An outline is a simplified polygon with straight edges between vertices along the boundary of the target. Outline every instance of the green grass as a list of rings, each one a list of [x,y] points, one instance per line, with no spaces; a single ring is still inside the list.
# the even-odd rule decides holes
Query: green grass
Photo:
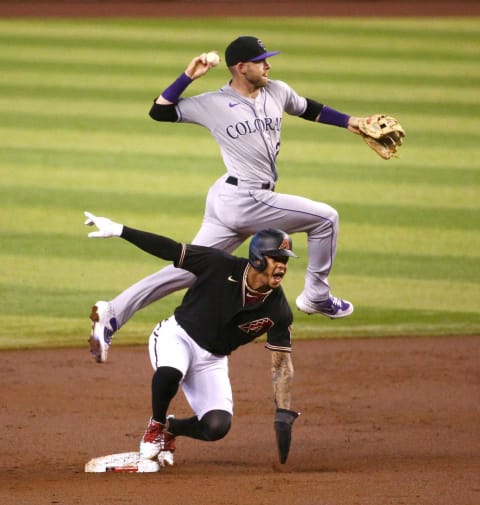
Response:
[[[88,312],[93,301],[112,297],[143,276],[166,264],[119,240],[88,240],[82,212],[86,210],[185,241],[191,239],[200,225],[207,188],[224,170],[216,144],[206,130],[193,126],[155,123],[146,114],[154,97],[184,69],[191,57],[205,50],[220,50],[239,33],[259,34],[270,49],[282,49],[282,55],[271,59],[271,77],[287,81],[300,93],[357,116],[383,111],[399,117],[408,134],[399,158],[385,163],[356,138],[341,130],[285,116],[278,190],[328,202],[340,212],[341,227],[336,264],[330,279],[334,292],[355,302],[355,315],[339,322],[295,312],[296,338],[476,334],[480,333],[480,149],[477,131],[480,118],[479,18],[365,19],[252,19],[212,19],[0,20],[0,348],[84,345],[89,329]],[[156,321],[170,314],[183,295],[176,293],[136,314],[120,332],[117,343],[144,343]],[[307,253],[304,235],[293,237],[299,260],[292,262],[285,287],[291,303],[302,289]],[[222,64],[189,88],[187,95],[222,86],[229,77]]]

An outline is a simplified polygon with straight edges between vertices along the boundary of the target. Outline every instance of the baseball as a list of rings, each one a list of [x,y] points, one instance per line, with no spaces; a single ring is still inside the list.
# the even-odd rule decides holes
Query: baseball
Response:
[[[208,52],[206,55],[206,61],[213,66],[217,66],[220,61],[220,58],[218,54],[214,52]]]

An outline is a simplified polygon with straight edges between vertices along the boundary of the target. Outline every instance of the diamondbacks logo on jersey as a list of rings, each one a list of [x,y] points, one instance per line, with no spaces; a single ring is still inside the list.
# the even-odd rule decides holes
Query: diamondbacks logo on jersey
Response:
[[[238,326],[240,329],[249,335],[260,335],[264,333],[274,325],[274,323],[269,317],[265,317],[260,319],[246,323]]]

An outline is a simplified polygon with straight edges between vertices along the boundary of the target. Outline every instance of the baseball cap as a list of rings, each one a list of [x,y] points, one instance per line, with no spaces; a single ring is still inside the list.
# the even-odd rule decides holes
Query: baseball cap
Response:
[[[255,37],[251,36],[240,36],[228,45],[225,51],[225,60],[227,66],[233,66],[240,62],[252,62],[259,61],[272,56],[279,54],[280,51],[267,51],[267,50],[262,41]]]

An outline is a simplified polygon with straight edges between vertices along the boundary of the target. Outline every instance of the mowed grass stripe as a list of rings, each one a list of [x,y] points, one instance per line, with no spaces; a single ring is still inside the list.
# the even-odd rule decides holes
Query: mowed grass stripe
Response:
[[[138,49],[125,46],[121,49],[116,45],[110,49],[105,49],[94,44],[90,46],[76,41],[72,48],[67,44],[59,44],[45,45],[41,43],[26,47],[14,44],[5,44],[0,52],[0,58],[3,54],[10,55],[14,52],[19,61],[33,59],[40,61],[50,62],[63,61],[73,63],[98,63],[103,61],[107,63],[115,58],[117,63],[128,63],[132,65],[146,65],[161,61],[163,51],[166,64],[173,64],[176,60],[172,55],[170,42],[163,46],[156,46],[150,47],[145,43],[139,44]],[[307,63],[306,55],[328,61],[339,57],[347,60],[367,62],[371,60],[380,64],[384,61],[390,65],[394,62],[408,67],[409,63],[418,64],[423,61],[427,61],[431,64],[443,64],[451,62],[455,64],[474,64],[478,55],[478,47],[459,48],[459,53],[452,53],[451,48],[447,47],[443,50],[439,49],[437,44],[433,44],[430,49],[414,48],[402,48],[399,41],[397,49],[393,46],[382,49],[378,47],[378,39],[372,34],[372,48],[349,48],[336,47],[308,45],[299,48],[297,52],[290,50],[285,51],[287,57],[295,59],[299,55]],[[194,47],[190,45],[184,48],[176,47],[175,57],[187,58]],[[66,57],[66,50],[70,51],[71,58]],[[285,64],[282,60],[278,65]],[[285,47],[285,41],[281,44]]]
[[[187,196],[177,184],[178,177],[173,177],[166,181],[169,187],[164,189],[136,192],[132,190],[127,193],[105,186],[90,189],[65,189],[51,188],[5,186],[0,188],[0,195],[4,205],[12,206],[19,205],[26,207],[40,206],[54,210],[70,205],[98,206],[101,193],[112,210],[126,206],[130,209],[140,211],[145,208],[158,206],[158,202],[161,198],[161,209],[178,208],[177,213],[195,215],[204,202],[204,196],[192,191]],[[335,206],[341,210],[342,222],[361,224],[374,223],[379,226],[390,226],[398,228],[424,228],[428,230],[452,230],[477,231],[480,220],[480,209],[443,209],[439,207],[432,208],[411,206],[360,204],[341,203]],[[170,187],[176,187],[178,191],[173,191]]]
[[[51,171],[55,176],[82,177],[82,172],[99,166],[104,168],[106,172],[113,171],[117,172],[128,171],[135,167],[140,177],[156,174],[160,177],[173,166],[180,165],[184,174],[211,177],[222,174],[223,166],[219,153],[214,150],[200,153],[184,153],[182,157],[146,152],[111,152],[55,147],[57,148],[22,145],[20,149],[16,147],[2,147],[2,156],[0,160],[0,167],[22,167],[22,173],[17,175],[15,181],[43,179],[40,169]],[[459,158],[454,153],[454,163],[446,160],[441,164],[434,160],[403,161],[403,157],[389,164],[371,158],[371,151],[364,151],[364,144],[359,142],[357,151],[369,154],[353,163],[336,161],[333,165],[328,158],[325,162],[300,161],[298,155],[299,150],[303,145],[288,138],[288,144],[282,152],[280,163],[282,170],[278,184],[287,179],[295,184],[310,184],[313,177],[322,180],[339,180],[343,183],[390,183],[398,187],[399,183],[406,184],[423,184],[431,186],[462,186],[473,191],[478,180],[478,169],[469,157]],[[158,143],[186,137],[177,134],[184,130],[178,129],[164,128],[158,131]],[[462,202],[449,202],[442,205],[462,206]],[[351,144],[351,138],[347,137],[342,141],[346,146]],[[192,165],[201,166],[201,171],[194,169]],[[58,184],[56,179],[50,183]]]
[[[50,112],[40,113],[33,112],[22,116],[14,112],[3,112],[2,117],[2,128],[36,129],[41,125],[43,131],[54,130],[61,127],[63,131],[86,132],[128,133],[133,132],[137,135],[143,132],[149,134],[160,132],[152,123],[154,122],[148,116],[149,105],[139,110],[136,117],[130,117],[124,121],[118,121],[122,119],[113,115],[114,109],[111,117],[89,116],[87,109],[82,115],[60,116]],[[475,131],[469,132],[454,131],[450,126],[449,131],[440,132],[436,131],[428,132],[418,132],[418,126],[415,141],[419,144],[429,142],[447,142],[458,147],[469,145],[478,146],[478,136]],[[334,136],[329,139],[345,143],[345,137]]]
[[[455,62],[448,66],[442,65],[425,65],[425,61],[418,62],[412,61],[401,65],[388,59],[354,58],[348,60],[322,55],[320,69],[311,65],[311,56],[296,56],[294,62],[280,60],[274,61],[272,75],[288,75],[290,79],[305,81],[317,78],[321,82],[342,81],[349,82],[371,83],[374,78],[381,79],[381,83],[398,85],[399,76],[403,84],[420,85],[452,86],[458,88],[478,86],[480,79],[480,70],[470,62]],[[140,79],[145,83],[163,81],[164,75],[182,71],[178,59],[171,59],[171,52],[163,54],[156,52],[154,62],[161,61],[163,75],[156,75],[156,67],[152,68],[152,56],[143,63],[143,59],[133,58],[129,62],[115,63],[114,55],[106,61],[96,62],[89,61],[73,62],[68,59],[57,58],[53,61],[42,60],[42,56],[27,53],[23,55],[0,54],[0,62],[3,72],[3,79],[8,80],[24,79],[29,76],[46,79],[46,76],[54,76],[63,82],[67,82],[75,77],[95,76],[95,81],[116,77],[120,79],[122,83]],[[229,77],[221,65],[215,73],[205,76],[205,80],[214,78]],[[372,69],[373,61],[377,65]]]
[[[341,275],[335,274],[333,278],[339,287],[350,286],[348,290],[349,298],[360,307],[363,307],[363,311],[366,318],[376,316],[367,313],[375,307],[382,307],[386,309],[435,311],[443,311],[449,313],[461,312],[465,314],[472,313],[472,321],[478,322],[480,317],[478,309],[478,302],[480,294],[480,285],[475,282],[457,282],[453,276],[448,280],[436,280],[389,277],[363,276],[360,272],[355,275]],[[455,302],[460,299],[462,300],[461,307]],[[381,286],[388,286],[388,289],[381,289]],[[408,319],[408,313],[403,316]]]
[[[90,271],[96,271],[96,287],[89,286],[89,279],[85,274],[85,260],[49,257],[24,271],[21,276],[14,279],[14,283],[2,278],[0,287],[5,296],[5,301],[0,309],[0,314],[7,314],[28,312],[32,315],[52,315],[58,308],[50,308],[41,300],[33,296],[35,292],[40,293],[48,291],[50,298],[55,298],[60,306],[70,305],[68,301],[62,299],[62,292],[84,290],[98,291],[97,297],[104,293],[111,296],[136,280],[140,276],[145,276],[164,266],[165,262],[157,261],[153,258],[148,258],[142,263],[132,263],[126,259],[116,259],[115,255],[121,247],[109,243],[110,254],[90,259]],[[427,279],[384,275],[368,277],[360,274],[353,275],[336,275],[335,280],[339,288],[350,283],[349,298],[354,302],[365,319],[338,321],[348,327],[377,317],[372,312],[379,306],[385,310],[426,311],[451,313],[455,316],[461,313],[465,315],[472,314],[471,323],[480,323],[477,300],[480,293],[479,284],[474,282],[438,279]],[[299,278],[291,278],[286,285],[286,293],[292,304],[296,295],[301,287]],[[19,264],[19,258],[5,255],[5,267],[14,268]],[[30,294],[29,303],[35,308],[31,309],[26,305],[17,303],[18,298],[24,296],[26,291]],[[296,314],[296,319],[300,322],[310,319],[306,314]],[[46,286],[40,283],[47,273],[50,277],[50,283]],[[387,291],[377,289],[383,283],[391,288]],[[451,301],[459,298],[463,299],[461,307]],[[69,312],[73,314],[76,309],[70,306]],[[402,317],[409,318],[411,315],[405,313]],[[98,245],[99,250],[106,246]],[[369,296],[365,298],[365,291]]]
[[[16,190],[11,188],[0,188],[0,194],[5,205],[22,205],[27,208],[36,206],[53,211],[75,206],[81,208],[82,204],[85,209],[107,204],[111,210],[126,208],[139,211],[149,207],[158,208],[157,202],[161,199],[161,209],[177,208],[177,214],[196,215],[204,202],[204,195],[196,194],[186,195],[179,187],[178,191],[167,190],[147,193],[143,192],[136,193],[132,191],[127,192],[111,190],[107,185],[90,190],[86,189],[77,190],[37,188]]]
[[[452,256],[459,259],[466,258],[479,258],[480,244],[480,235],[475,231],[450,230],[444,229],[428,230],[419,227],[401,228],[389,225],[379,226],[374,223],[362,224],[351,224],[344,221],[341,214],[340,233],[340,242],[338,256],[342,255],[343,251],[356,251],[389,254],[393,263],[398,254],[416,254],[427,257],[435,258],[439,256]],[[383,269],[384,265],[378,267]]]
[[[168,134],[168,125],[161,125],[157,129],[153,128],[150,135],[130,132],[126,142],[125,135],[106,131],[95,132],[89,135],[78,132],[59,129],[53,133],[38,129],[34,130],[21,128],[13,129],[0,127],[3,145],[8,148],[41,148],[54,149],[64,152],[68,150],[94,152],[102,148],[107,153],[129,152],[134,153],[159,153],[173,156],[186,152],[188,159],[196,153],[205,153],[213,159],[219,159],[213,138],[206,132],[195,137],[193,126],[184,126],[183,135],[177,133],[181,133],[181,126],[171,126]],[[454,143],[418,144],[413,136],[400,154],[400,161],[394,160],[389,164],[373,155],[360,138],[356,139],[340,137],[346,133],[339,130],[336,137],[328,137],[318,130],[318,138],[315,142],[307,141],[292,145],[292,142],[282,151],[279,162],[286,172],[290,170],[284,160],[289,161],[288,157],[290,152],[290,159],[299,163],[310,163],[317,167],[334,163],[355,165],[358,160],[359,166],[369,164],[382,166],[389,170],[394,170],[404,164],[412,162],[418,164],[423,161],[427,167],[435,163],[444,164],[448,159],[454,172],[457,162],[463,167],[468,166],[476,167],[475,161],[478,157],[479,146],[468,144],[467,148],[457,149]],[[315,162],[318,155],[319,142],[322,147],[322,156]],[[195,150],[192,149],[191,138],[195,138]],[[162,135],[168,135],[168,141],[162,141]],[[318,175],[318,168],[312,172],[312,176]],[[339,149],[339,143],[344,146]]]
[[[450,280],[453,275],[458,282],[480,283],[479,256],[470,258],[438,255],[434,257],[411,253],[405,254],[399,253],[392,258],[391,253],[378,251],[350,250],[343,248],[336,261],[336,270],[344,275],[355,275],[359,273],[363,276],[426,280]],[[79,248],[79,237],[59,234],[50,234],[46,232],[26,232],[2,233],[2,239],[4,243],[1,254],[22,257],[26,259],[40,256],[52,258],[81,259],[88,260],[93,257],[109,259],[114,251],[115,261],[128,260],[131,269],[134,264],[145,264],[145,257],[132,247],[116,247],[112,249],[113,245],[98,247],[97,241],[85,239]],[[298,253],[306,258],[306,249],[298,247]],[[162,226],[162,233],[169,233],[177,234],[174,229],[164,231]],[[6,278],[13,282],[16,278],[7,273]]]
[[[327,23],[321,19],[309,19],[301,26],[295,27],[293,23],[280,21],[273,32],[266,22],[262,27],[262,31],[269,42],[277,44],[281,42],[292,51],[309,48],[319,48],[323,51],[354,52],[360,54],[381,54],[390,50],[393,58],[398,54],[414,55],[419,52],[433,50],[435,55],[450,57],[449,35],[454,35],[463,56],[473,53],[478,46],[478,33],[473,29],[453,34],[438,27],[436,31],[432,29],[432,24],[425,21],[418,23],[413,22],[410,27],[395,25],[394,20],[386,23],[381,20],[371,25],[356,26],[354,34],[339,21]],[[84,33],[80,29],[72,30],[71,26],[58,23],[56,32],[33,34],[31,30],[21,33],[3,30],[4,42],[29,46],[57,45],[70,49],[80,46],[98,49],[117,49],[120,41],[125,48],[141,50],[169,48],[170,41],[169,36],[175,36],[178,32],[169,28],[164,24],[149,31],[147,23],[141,25],[130,22],[123,31],[116,28],[110,31],[107,24],[103,23],[101,29],[95,29],[95,25],[86,23],[86,29]],[[176,38],[176,46],[180,49],[187,48],[199,40],[223,43],[222,47],[231,37],[231,31],[225,31],[209,38],[204,33],[197,40],[193,35],[189,40]],[[183,31],[189,26],[201,29],[206,25],[190,20],[185,20],[178,28]],[[382,36],[396,42],[383,50],[378,45],[378,39]],[[212,20],[208,23],[220,27],[219,20]],[[286,29],[279,35],[282,25]]]
[[[80,148],[86,152],[94,152],[102,148],[106,152],[118,153],[122,152],[137,153],[160,153],[174,156],[185,152],[189,158],[197,150],[199,152],[208,151],[215,145],[212,137],[208,135],[199,136],[193,149],[190,137],[172,134],[166,143],[160,141],[158,132],[152,130],[151,134],[138,134],[133,130],[128,134],[105,131],[93,132],[89,134],[79,131],[63,130],[60,125],[57,130],[51,131],[40,129],[18,128],[14,130],[0,126],[0,138],[3,138],[2,144],[10,148],[21,148],[25,147],[58,149],[63,152],[70,149],[77,152]],[[213,157],[219,155],[215,152],[209,154]]]
[[[165,124],[154,121],[148,115],[154,96],[153,92],[150,96],[140,97],[133,101],[123,101],[121,111],[118,107],[118,103],[113,100],[103,100],[98,103],[89,99],[85,93],[84,99],[77,98],[74,103],[65,97],[55,99],[56,107],[52,111],[52,100],[44,96],[29,96],[14,106],[10,100],[0,99],[0,108],[3,124],[21,127],[44,122],[48,125],[55,121],[73,129],[78,122],[80,127],[84,121],[89,119],[93,122],[104,122],[108,128],[124,129],[129,123],[148,132],[160,132],[164,135],[190,136],[190,129],[167,128]],[[457,107],[454,114],[448,114],[448,111],[435,111],[433,105],[429,107],[429,114],[419,115],[412,104],[404,115],[403,122],[408,133],[415,133],[407,139],[409,143],[416,141],[419,134],[425,137],[444,135],[458,136],[462,133],[469,141],[475,136],[468,133],[475,125],[476,118],[472,114],[476,106],[472,101],[469,113],[465,107]],[[346,141],[342,130],[333,130],[324,125],[318,125],[314,128],[307,122],[299,122],[297,118],[289,116],[284,119],[285,125],[283,137],[304,142],[317,140],[321,138],[333,141]],[[357,106],[365,107],[363,101],[358,101]],[[290,149],[289,141],[284,150]],[[209,135],[205,129],[203,137]],[[460,139],[455,139],[450,142],[453,144]],[[115,125],[110,124],[115,120]]]
[[[30,37],[53,38],[68,36],[76,38],[110,39],[125,43],[148,39],[161,40],[164,35],[172,36],[189,32],[192,27],[200,29],[197,33],[192,33],[190,38],[183,37],[178,40],[179,44],[197,43],[204,40],[214,40],[220,37],[231,37],[232,29],[238,30],[239,24],[248,25],[249,29],[263,28],[268,37],[282,38],[289,41],[288,47],[304,44],[303,40],[311,40],[310,34],[328,40],[337,37],[343,40],[347,35],[353,38],[376,33],[386,38],[397,36],[411,42],[425,40],[437,40],[439,36],[454,36],[457,41],[472,40],[477,41],[478,18],[407,18],[313,17],[300,17],[270,19],[262,18],[187,18],[169,18],[165,21],[157,18],[140,18],[91,20],[85,19],[59,19],[50,24],[38,19],[16,19],[0,20],[0,26],[5,34]],[[323,31],[318,31],[320,25]]]
[[[189,156],[177,156],[130,152],[85,151],[76,149],[47,149],[38,148],[30,149],[26,146],[22,146],[21,150],[17,148],[3,148],[0,167],[7,174],[12,168],[17,167],[22,169],[21,173],[17,173],[13,183],[24,186],[35,185],[43,185],[53,188],[70,188],[75,185],[84,186],[86,178],[91,177],[101,184],[108,182],[110,188],[124,188],[125,179],[128,175],[129,189],[157,192],[165,182],[174,177],[179,181],[187,176],[191,184],[182,186],[182,191],[186,194],[199,192],[194,186],[201,183],[208,184],[225,171],[223,165],[217,154],[211,151],[204,152],[200,155],[193,153]],[[156,185],[151,184],[152,177],[156,177]],[[100,174],[97,168],[103,168]]]
[[[171,192],[171,186],[180,188],[185,196],[198,194],[198,188],[208,187],[225,170],[220,162],[209,158],[178,161],[169,156],[154,158],[145,155],[143,160],[136,162],[131,155],[123,160],[121,154],[108,156],[98,159],[95,155],[78,156],[78,163],[62,165],[62,157],[54,153],[42,156],[32,154],[33,161],[25,160],[21,163],[0,163],[0,172],[4,177],[4,186],[0,190],[5,194],[5,202],[13,203],[15,192],[31,192],[45,187],[45,191],[54,192],[60,190],[72,191],[77,185],[80,192],[89,190],[83,187],[86,180],[94,179],[96,185],[90,189],[95,192],[98,188],[112,192],[124,192],[125,183],[129,185],[129,190],[134,193],[153,194]],[[458,218],[463,218],[462,212],[472,212],[469,220],[475,222],[475,213],[478,208],[478,190],[475,186],[477,172],[461,170],[440,173],[442,179],[430,187],[425,179],[436,174],[427,170],[419,177],[394,173],[384,177],[376,176],[375,171],[364,180],[356,174],[352,177],[349,167],[334,166],[327,170],[320,169],[316,175],[308,175],[308,168],[304,169],[301,176],[285,175],[278,184],[278,191],[294,191],[303,193],[309,197],[329,200],[340,206],[347,215],[352,215],[365,205],[365,212],[375,217],[393,202],[392,213],[396,215],[405,212],[408,220],[412,211],[427,214],[419,219],[429,222],[428,212],[442,211],[453,216],[458,208]],[[15,168],[24,172],[10,182],[7,176]],[[182,188],[182,181],[188,178],[189,184]],[[149,184],[153,177],[156,181],[155,185]],[[405,222],[405,218],[393,217]],[[97,175],[99,167],[103,172]]]
[[[452,51],[450,45],[446,49],[446,53],[439,53],[438,44],[433,44],[431,50],[437,56],[433,58],[431,52],[423,52],[418,48],[410,55],[402,55],[400,64],[392,55],[392,49],[383,53],[376,50],[369,55],[361,48],[357,50],[350,49],[331,52],[323,47],[317,51],[311,44],[299,49],[298,55],[288,52],[277,57],[270,62],[274,70],[289,79],[295,78],[309,80],[313,78],[330,81],[336,78],[340,85],[342,76],[348,85],[351,77],[368,83],[367,78],[382,77],[387,80],[401,76],[395,84],[435,84],[434,77],[440,85],[454,85],[457,78],[457,86],[462,87],[467,83],[477,84],[480,71],[476,65],[480,44],[475,47],[471,55],[465,54],[465,48],[457,47],[457,51]],[[172,53],[170,46],[162,49],[157,47],[152,51],[144,47],[137,51],[129,50],[122,45],[105,52],[96,47],[91,49],[80,46],[67,52],[60,44],[45,48],[6,46],[0,47],[0,62],[6,71],[21,78],[22,74],[26,77],[32,73],[39,76],[47,72],[53,75],[58,74],[63,81],[73,76],[92,75],[101,80],[107,75],[122,76],[122,80],[116,84],[121,85],[124,79],[129,81],[136,77],[143,80],[155,77],[162,79],[163,73],[157,74],[159,68],[166,72],[183,70],[182,55],[188,62],[195,47],[186,48],[184,56],[178,48]],[[225,72],[223,63],[218,69],[213,69],[201,82]],[[319,66],[311,66],[312,59],[318,60]],[[446,54],[452,59],[451,63],[446,60]],[[378,39],[374,38],[374,43],[378,46]]]
[[[383,87],[379,84],[374,88],[363,86],[354,87],[335,85],[335,83],[312,84],[296,81],[293,83],[298,91],[307,96],[313,96],[339,110],[353,110],[358,115],[369,114],[372,110],[387,111],[392,110],[396,113],[433,116],[437,125],[433,127],[438,131],[438,122],[450,114],[455,118],[467,118],[467,121],[480,114],[480,108],[474,89],[460,90],[433,87],[423,90],[416,90],[411,86],[397,86],[396,92],[390,96],[383,93]],[[3,96],[10,96],[11,100],[36,99],[62,102],[72,100],[83,104],[87,111],[89,107],[94,108],[97,104],[126,103],[127,109],[133,104],[148,111],[154,99],[163,89],[160,82],[148,87],[139,84],[139,88],[119,89],[105,87],[99,88],[91,84],[61,87],[53,84],[38,87],[28,82],[8,82],[0,84],[0,90]],[[213,90],[220,87],[227,82],[223,79],[212,84]],[[206,91],[206,89],[191,88],[191,93]],[[425,130],[429,123],[422,121]],[[11,109],[11,105],[7,105],[7,110]]]

